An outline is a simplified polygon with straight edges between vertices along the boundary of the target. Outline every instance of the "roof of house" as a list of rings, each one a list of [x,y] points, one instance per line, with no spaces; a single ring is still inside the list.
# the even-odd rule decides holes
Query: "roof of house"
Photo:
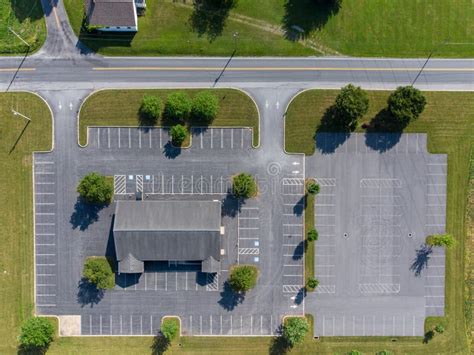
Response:
[[[221,204],[217,201],[117,201],[113,228],[116,254],[119,265],[123,261],[130,262],[130,256],[139,261],[203,261],[211,257],[216,261],[220,261],[220,240]]]
[[[85,0],[86,14],[89,25],[102,26],[122,26],[126,27],[131,26],[137,26],[136,19],[136,12],[134,0]]]

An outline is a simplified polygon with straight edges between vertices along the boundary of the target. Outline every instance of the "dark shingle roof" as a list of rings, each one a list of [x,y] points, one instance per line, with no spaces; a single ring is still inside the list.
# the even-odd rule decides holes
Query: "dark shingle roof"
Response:
[[[128,254],[125,258],[118,263],[119,269],[119,273],[143,273],[144,271],[144,262],[136,259],[132,254]]]
[[[111,26],[109,27],[120,26],[137,26],[135,12],[135,7],[134,0],[85,0],[86,12],[87,20],[90,25]]]
[[[216,261],[220,261],[220,240],[221,204],[217,201],[117,201],[113,232],[117,259],[120,263],[130,254],[139,261],[203,261],[212,256]]]

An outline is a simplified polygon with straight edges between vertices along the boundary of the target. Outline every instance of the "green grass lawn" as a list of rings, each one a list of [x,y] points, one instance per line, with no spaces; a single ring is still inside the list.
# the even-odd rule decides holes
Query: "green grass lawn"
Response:
[[[147,15],[139,17],[138,32],[133,39],[115,35],[89,36],[80,35],[83,42],[92,49],[102,54],[109,55],[197,55],[230,56],[235,49],[233,34],[239,32],[236,55],[245,56],[251,56],[274,55],[278,56],[293,55],[308,55],[315,54],[315,51],[304,47],[300,44],[285,40],[279,35],[257,29],[229,18],[224,22],[224,26],[221,34],[211,41],[206,34],[200,36],[194,31],[190,21],[192,10],[190,6],[184,7],[169,1],[157,0],[147,0]],[[65,5],[74,31],[79,34],[82,22],[83,14],[82,0],[65,0]]]
[[[51,135],[52,124],[50,111],[41,99],[34,95],[25,93],[0,93],[0,159],[1,163],[0,182],[0,224],[2,228],[1,236],[2,246],[0,250],[0,316],[0,354],[16,353],[17,339],[20,323],[33,313],[33,246],[32,173],[32,152],[51,149],[52,140]],[[11,113],[12,108],[31,118],[31,122],[25,129],[25,120]]]
[[[27,46],[11,32],[7,29],[10,27],[24,39],[31,46],[30,53],[35,51],[43,44],[46,37],[46,27],[40,0],[0,0],[0,55],[5,54],[23,54],[27,51]]]
[[[131,42],[84,39],[89,46],[103,54],[119,55],[229,55],[234,49],[232,34],[239,31],[238,55],[318,55],[318,52],[284,38],[283,33],[272,33],[271,28],[279,27],[291,37],[296,33],[291,26],[299,26],[305,30],[304,37],[314,42],[319,49],[329,54],[336,53],[357,56],[424,57],[436,48],[434,56],[445,57],[474,57],[474,6],[470,0],[343,0],[340,9],[329,9],[316,4],[315,0],[239,0],[227,19],[222,33],[212,42],[205,36],[199,37],[193,31],[189,20],[192,12],[192,0],[181,0],[188,5],[173,4],[171,0],[148,0],[148,14],[139,19],[139,32]],[[79,33],[82,20],[81,0],[64,0],[75,32]],[[239,15],[248,18],[239,22]],[[260,25],[259,29],[250,25]]]
[[[85,101],[80,112],[79,127],[79,141],[82,146],[86,144],[86,135],[88,126],[138,126],[139,122],[139,110],[144,94],[155,95],[161,98],[164,106],[168,94],[177,91],[170,89],[155,89],[151,90],[145,89],[143,90],[106,90],[95,93]],[[219,98],[219,110],[217,116],[213,121],[212,126],[232,127],[253,127],[253,144],[258,145],[259,127],[259,119],[257,110],[255,104],[249,96],[238,90],[230,89],[187,89],[179,91],[186,91],[192,97],[197,93],[204,90],[210,90]]]
[[[467,327],[466,315],[465,302],[469,300],[465,290],[466,281],[465,256],[465,247],[469,240],[466,235],[466,213],[469,182],[470,157],[474,138],[474,93],[440,92],[425,92],[427,106],[421,117],[406,128],[404,132],[428,132],[428,148],[431,153],[448,153],[448,161],[447,232],[452,234],[458,242],[456,247],[447,251],[446,280],[446,332],[442,335],[437,335],[429,344],[424,345],[417,339],[401,338],[395,343],[391,344],[382,340],[373,340],[369,338],[326,338],[321,341],[321,346],[327,345],[333,351],[345,351],[352,347],[367,352],[371,352],[386,348],[396,350],[402,353],[467,353]],[[304,92],[297,97],[290,106],[286,118],[286,150],[290,152],[303,152],[307,154],[314,154],[314,133],[326,109],[333,104],[338,90],[313,90]],[[369,91],[371,109],[361,122],[368,122],[385,106],[389,91]],[[437,320],[428,319],[426,324],[434,325]],[[363,131],[360,127],[356,131]]]

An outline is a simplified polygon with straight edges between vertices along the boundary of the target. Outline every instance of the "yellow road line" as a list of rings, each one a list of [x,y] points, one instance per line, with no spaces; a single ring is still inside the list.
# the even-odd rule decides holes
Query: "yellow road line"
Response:
[[[420,71],[422,68],[365,68],[359,67],[349,68],[327,67],[247,67],[234,67],[232,68],[226,68],[225,71],[374,71],[389,72],[398,71],[402,72],[411,71]],[[223,67],[94,67],[93,70],[98,71],[222,71]],[[426,68],[422,71],[441,72],[474,72],[474,68]]]
[[[34,71],[37,69],[35,68],[19,68],[21,69],[15,68],[0,68],[0,72],[8,72],[25,71]]]

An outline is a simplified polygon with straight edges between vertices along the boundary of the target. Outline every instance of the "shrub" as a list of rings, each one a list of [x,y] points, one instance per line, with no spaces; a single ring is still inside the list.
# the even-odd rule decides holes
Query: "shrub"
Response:
[[[318,232],[315,228],[311,228],[308,233],[307,239],[310,241],[314,241],[318,240]]]
[[[145,119],[156,120],[160,117],[162,108],[162,103],[160,99],[158,97],[150,95],[144,95],[142,101],[140,108],[140,113]]]
[[[219,106],[219,102],[217,97],[213,94],[207,91],[202,91],[195,96],[192,103],[192,114],[193,118],[203,123],[208,124],[212,122],[216,116],[218,111]]]
[[[444,247],[451,248],[456,245],[456,241],[451,234],[434,234],[436,235],[431,235],[426,238],[426,243],[431,246]]]
[[[170,133],[172,140],[173,144],[177,146],[181,146],[185,139],[187,138],[188,134],[187,128],[183,125],[177,124],[170,129]]]
[[[95,172],[92,172],[83,177],[77,188],[77,191],[79,194],[86,202],[94,204],[106,204],[110,202],[112,198],[113,194],[113,183],[107,180],[106,177]]]
[[[258,270],[255,266],[249,265],[242,265],[238,266],[234,266],[231,270],[228,282],[230,286],[234,292],[242,292],[244,293],[255,287],[257,281],[258,275]]]
[[[172,318],[165,318],[162,323],[160,329],[160,331],[167,341],[171,342],[174,338],[175,339],[179,332],[179,325],[177,320]]]
[[[41,317],[34,317],[26,320],[21,327],[21,332],[19,338],[20,345],[24,348],[33,350],[35,349],[39,350],[47,348],[53,340],[54,336],[54,328],[51,322],[47,318]]]
[[[399,87],[388,97],[388,109],[399,125],[403,127],[407,125],[412,120],[416,119],[423,111],[426,104],[426,100],[421,91],[411,86],[404,87]]]
[[[83,277],[88,281],[93,284],[99,289],[112,289],[115,285],[115,276],[113,271],[108,261],[105,257],[91,257],[86,260],[84,267],[83,273]]]
[[[444,333],[445,328],[444,327],[442,324],[439,324],[435,326],[435,331],[440,334]]]
[[[257,192],[257,185],[255,179],[249,174],[241,173],[233,178],[233,193],[236,197],[249,198],[255,196]]]
[[[337,121],[337,126],[351,129],[355,128],[358,119],[360,118],[368,112],[369,104],[369,99],[367,93],[362,89],[351,84],[349,84],[341,89],[340,93],[336,97],[334,106],[336,115],[335,118]]]
[[[391,352],[387,350],[383,350],[378,352],[377,351],[376,355],[392,355],[392,352]]]
[[[320,187],[317,183],[313,182],[309,182],[307,186],[307,189],[308,193],[314,195],[319,193],[320,189]]]
[[[306,319],[297,317],[293,317],[285,320],[283,327],[283,331],[282,334],[284,338],[288,343],[291,346],[301,343],[309,330],[309,325]]]
[[[311,290],[313,290],[317,288],[319,284],[319,282],[318,280],[314,278],[310,278],[309,280],[308,278],[307,284],[307,288]]]
[[[361,352],[357,350],[352,350],[347,354],[350,355],[362,355],[362,352]]]
[[[192,106],[192,101],[186,93],[182,92],[176,92],[169,95],[166,102],[164,111],[167,119],[174,121],[183,121],[189,118],[191,112]]]

